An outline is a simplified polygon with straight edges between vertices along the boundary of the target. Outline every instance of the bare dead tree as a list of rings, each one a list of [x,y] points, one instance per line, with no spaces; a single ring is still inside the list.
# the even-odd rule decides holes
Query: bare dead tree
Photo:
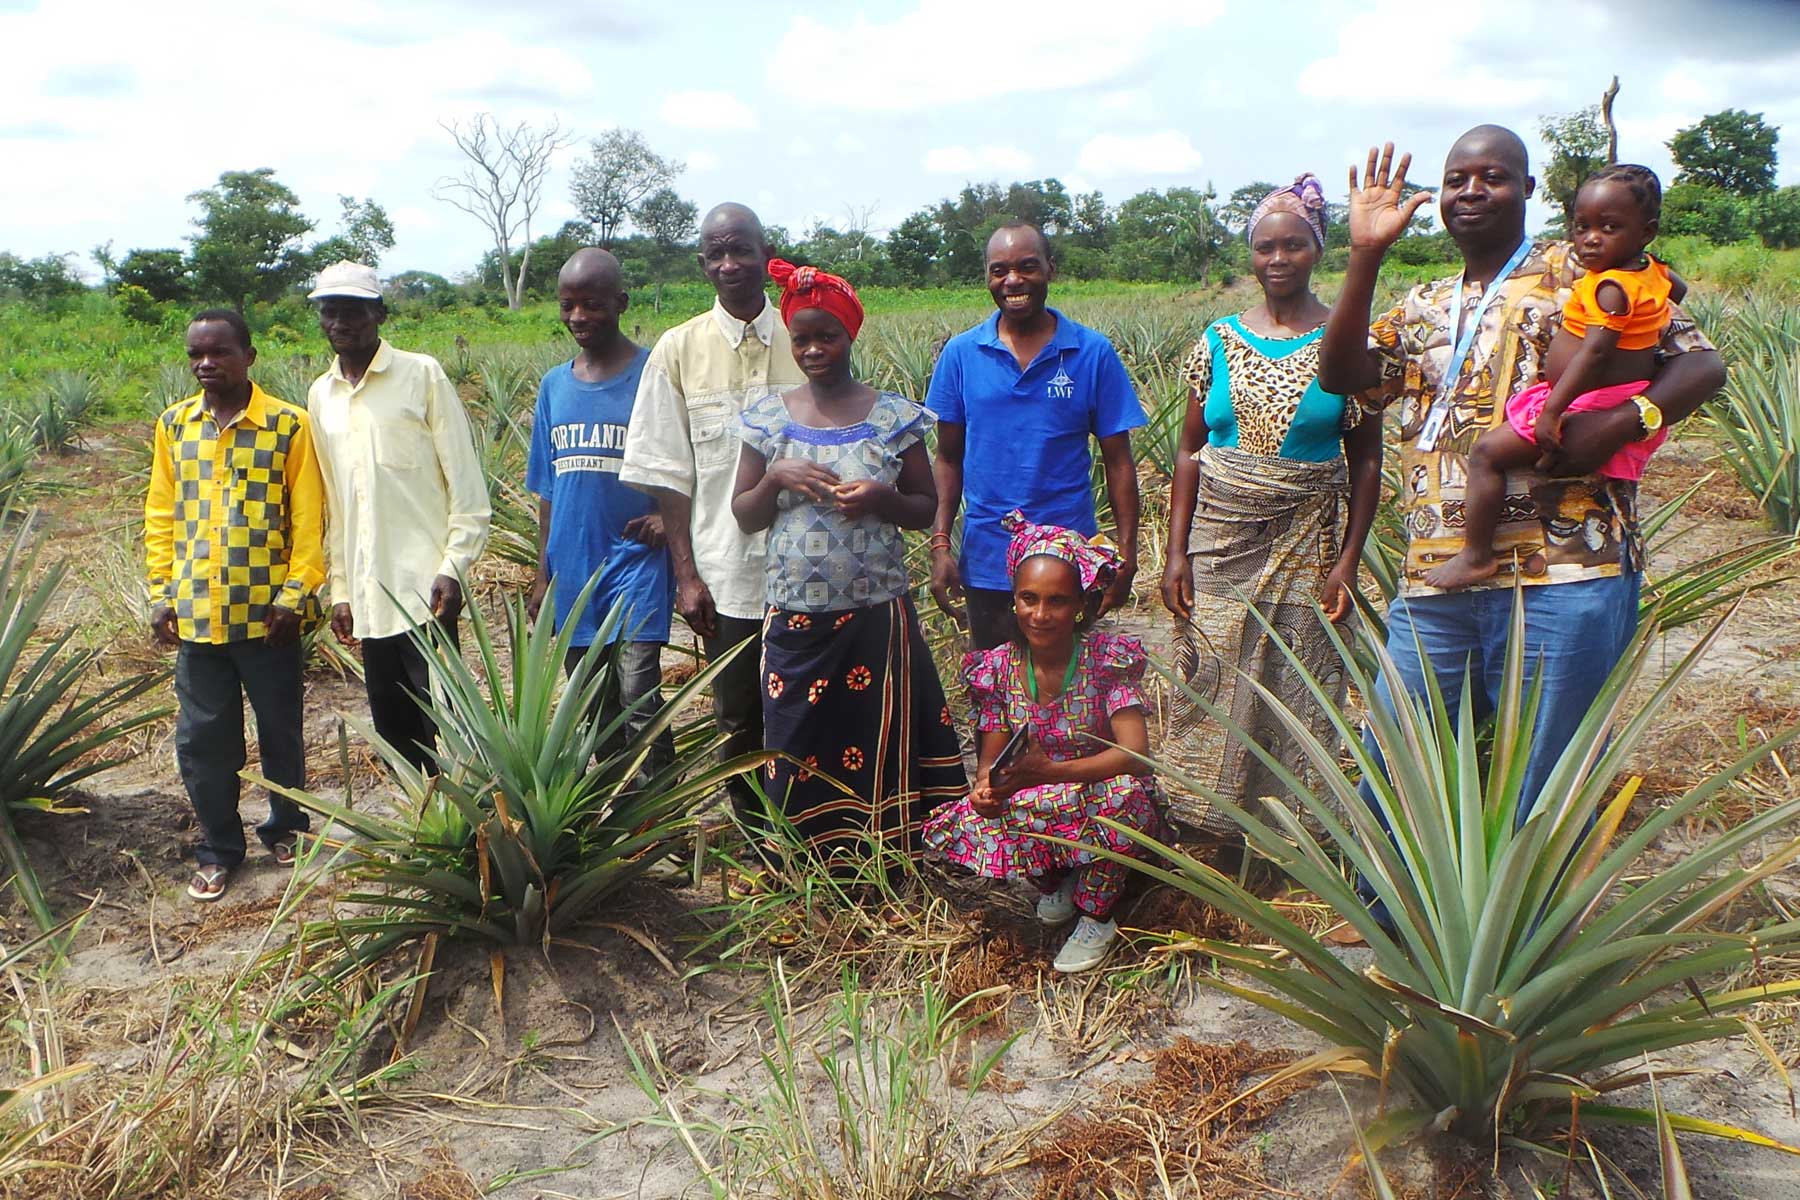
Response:
[[[1612,78],[1609,86],[1603,94],[1600,107],[1601,119],[1607,135],[1606,163],[1610,165],[1617,161],[1618,134],[1612,113],[1613,103],[1620,90],[1619,79],[1615,74]]]
[[[479,113],[468,123],[440,121],[468,162],[460,175],[442,177],[431,190],[434,197],[472,215],[488,229],[497,252],[508,308],[521,308],[531,249],[531,223],[540,206],[543,185],[556,152],[572,142],[555,119],[541,131],[522,121],[508,130],[492,114]],[[511,252],[516,238],[524,248],[516,277],[512,271]]]
[[[865,247],[872,241],[870,230],[874,215],[880,206],[878,202],[859,207],[848,202],[845,204],[846,224],[845,233],[850,237],[854,245],[853,256],[859,262],[864,256]]]

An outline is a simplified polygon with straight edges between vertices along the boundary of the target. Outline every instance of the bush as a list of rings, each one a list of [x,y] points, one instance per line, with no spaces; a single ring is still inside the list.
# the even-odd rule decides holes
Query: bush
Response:
[[[41,928],[51,929],[56,923],[13,824],[15,810],[57,811],[55,802],[78,782],[114,764],[119,757],[98,754],[132,731],[162,718],[171,710],[165,707],[128,716],[124,713],[142,695],[167,679],[168,671],[130,676],[84,689],[106,655],[105,646],[70,652],[70,642],[80,628],[72,625],[47,639],[33,654],[28,647],[39,640],[40,624],[51,601],[61,596],[68,564],[60,561],[33,580],[36,551],[21,552],[30,531],[28,522],[13,538],[0,561],[0,757],[0,860],[11,873],[13,886]]]
[[[51,453],[63,453],[69,450],[78,438],[80,427],[87,422],[100,397],[100,388],[92,376],[79,372],[57,370],[47,375],[27,410],[33,435],[43,449]]]
[[[122,284],[115,290],[114,299],[121,314],[127,319],[143,325],[161,325],[166,307],[154,298],[147,290],[134,284]]]
[[[1667,235],[1695,235],[1714,243],[1734,242],[1749,235],[1751,223],[1748,202],[1742,198],[1718,188],[1696,183],[1677,183],[1665,190],[1661,220],[1661,231]]]
[[[574,626],[553,630],[553,605],[545,604],[534,622],[525,613],[523,596],[513,595],[504,602],[510,671],[479,605],[466,610],[486,685],[432,626],[416,637],[434,663],[439,683],[429,705],[439,730],[438,775],[425,776],[361,721],[353,722],[377,747],[402,795],[397,818],[281,788],[290,798],[360,836],[347,845],[347,879],[377,889],[348,893],[345,900],[374,908],[376,914],[320,923],[305,934],[339,948],[338,969],[350,970],[413,938],[432,933],[509,945],[546,944],[684,843],[693,814],[727,778],[768,760],[761,751],[720,765],[711,758],[724,735],[679,738],[676,760],[639,786],[655,738],[731,658],[727,654],[689,681],[648,729],[616,750],[608,745],[624,719],[603,726],[593,719],[596,698],[614,685],[614,652],[603,643],[622,618],[616,608],[564,686],[564,665]],[[584,608],[597,583],[598,574],[576,600]]]
[[[1776,249],[1800,249],[1800,185],[1783,188],[1759,197],[1752,202],[1752,219],[1756,234],[1765,246]]]
[[[1276,773],[1310,822],[1272,798],[1259,806],[1265,817],[1197,787],[1244,829],[1251,846],[1338,912],[1369,944],[1374,963],[1358,972],[1277,908],[1204,863],[1135,835],[1175,863],[1174,871],[1112,855],[1237,917],[1256,934],[1243,943],[1199,939],[1195,947],[1248,978],[1216,975],[1203,982],[1280,1013],[1325,1038],[1330,1046],[1293,1070],[1358,1070],[1412,1093],[1416,1106],[1390,1110],[1380,1124],[1389,1136],[1445,1128],[1492,1147],[1504,1130],[1522,1139],[1569,1121],[1649,1123],[1650,1113],[1595,1102],[1634,1081],[1632,1067],[1648,1053],[1741,1035],[1745,1023],[1731,1014],[1800,993],[1800,980],[1743,986],[1742,972],[1800,945],[1800,921],[1717,932],[1708,922],[1800,852],[1786,837],[1757,865],[1739,860],[1800,817],[1800,797],[1775,804],[1648,872],[1640,858],[1659,836],[1703,809],[1754,767],[1800,736],[1800,728],[1780,732],[1630,827],[1624,822],[1638,782],[1612,783],[1719,633],[1715,625],[1656,688],[1637,688],[1660,649],[1655,624],[1644,625],[1573,736],[1526,819],[1519,821],[1523,765],[1531,750],[1537,693],[1525,685],[1523,604],[1515,602],[1500,696],[1487,748],[1469,703],[1452,719],[1434,681],[1426,698],[1410,698],[1386,647],[1365,628],[1354,649],[1326,625],[1357,696],[1374,694],[1374,680],[1359,659],[1376,662],[1398,706],[1367,711],[1366,724],[1388,767],[1385,774],[1358,735],[1357,720],[1314,681],[1309,702],[1323,707],[1355,766],[1311,733],[1309,722],[1266,693],[1263,698],[1304,752],[1317,786],[1299,780],[1229,716],[1199,696],[1193,700]],[[1382,901],[1392,924],[1382,924],[1343,875],[1342,860]],[[1356,792],[1358,775],[1372,786],[1379,817]],[[1753,1141],[1754,1135],[1715,1125],[1708,1131]],[[1294,670],[1311,677],[1270,627]],[[1649,692],[1639,708],[1628,697]]]

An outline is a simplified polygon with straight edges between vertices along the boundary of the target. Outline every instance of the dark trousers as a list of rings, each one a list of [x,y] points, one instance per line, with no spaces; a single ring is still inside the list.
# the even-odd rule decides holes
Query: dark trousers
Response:
[[[720,614],[716,618],[717,635],[703,640],[703,648],[709,662],[748,638],[752,640],[711,683],[713,710],[718,730],[728,735],[720,752],[722,760],[763,748],[763,716],[761,686],[761,620],[730,617]],[[743,777],[735,777],[727,787],[738,817],[757,828],[762,824],[762,805],[750,783]]]
[[[965,588],[965,596],[972,648],[977,651],[990,649],[1013,639],[1018,631],[1012,593],[1008,590]]]
[[[238,808],[241,786],[238,773],[246,763],[243,704],[246,695],[255,714],[261,754],[261,774],[271,782],[297,790],[305,786],[302,663],[301,645],[270,646],[261,638],[224,644],[182,642],[178,651],[174,678],[179,705],[175,742],[178,769],[204,835],[196,856],[202,865],[238,866],[246,855],[246,841]],[[270,792],[270,815],[256,830],[264,845],[272,845],[285,834],[309,829],[309,814],[285,798]]]
[[[622,641],[597,653],[614,655],[612,680],[598,695],[594,719],[604,728],[631,707],[632,711],[619,735],[597,747],[597,754],[603,758],[624,749],[629,743],[637,740],[662,711],[665,702],[661,694],[661,642]],[[672,729],[666,727],[656,738],[637,781],[640,787],[675,761]],[[565,674],[572,675],[589,648],[585,646],[571,646],[565,658]]]
[[[374,731],[417,769],[435,775],[435,764],[432,754],[436,744],[436,726],[427,708],[419,702],[430,697],[430,670],[429,661],[407,632],[395,636],[363,639],[361,644],[366,688]],[[439,628],[446,634],[452,647],[460,646],[457,622],[438,620]]]

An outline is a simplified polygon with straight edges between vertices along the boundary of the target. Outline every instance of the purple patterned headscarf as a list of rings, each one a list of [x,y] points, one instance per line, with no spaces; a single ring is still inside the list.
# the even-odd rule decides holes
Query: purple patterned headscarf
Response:
[[[1293,184],[1270,192],[1254,209],[1245,228],[1246,242],[1250,241],[1258,224],[1271,213],[1284,212],[1301,217],[1312,231],[1318,247],[1322,249],[1326,241],[1326,203],[1321,185],[1317,177],[1310,173],[1302,173]]]
[[[1120,555],[1110,542],[1099,535],[1092,539],[1065,527],[1035,524],[1028,521],[1020,510],[1015,509],[1002,519],[1001,526],[1013,535],[1008,548],[1006,563],[1009,577],[1015,576],[1024,559],[1045,554],[1069,563],[1077,570],[1082,592],[1089,593],[1108,586],[1116,575]]]

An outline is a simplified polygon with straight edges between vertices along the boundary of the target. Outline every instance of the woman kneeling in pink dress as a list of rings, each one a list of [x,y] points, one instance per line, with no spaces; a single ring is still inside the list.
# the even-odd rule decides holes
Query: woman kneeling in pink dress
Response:
[[[1007,554],[1018,629],[1011,643],[966,656],[961,671],[972,698],[980,738],[976,784],[968,796],[936,811],[925,825],[924,840],[957,864],[994,879],[1024,876],[1042,893],[1037,909],[1040,920],[1056,925],[1079,913],[1080,919],[1054,962],[1059,972],[1091,969],[1104,958],[1118,932],[1109,917],[1130,869],[1094,852],[1095,846],[1134,856],[1142,853],[1128,837],[1094,819],[1101,817],[1166,840],[1156,780],[1134,755],[1148,754],[1147,705],[1139,687],[1147,661],[1141,642],[1133,637],[1089,631],[1101,597],[1116,570],[1117,554],[1110,546],[1065,528],[1030,524],[1015,510],[1003,523],[1014,534]],[[1028,743],[999,767],[994,763],[1016,731],[1025,730]]]

